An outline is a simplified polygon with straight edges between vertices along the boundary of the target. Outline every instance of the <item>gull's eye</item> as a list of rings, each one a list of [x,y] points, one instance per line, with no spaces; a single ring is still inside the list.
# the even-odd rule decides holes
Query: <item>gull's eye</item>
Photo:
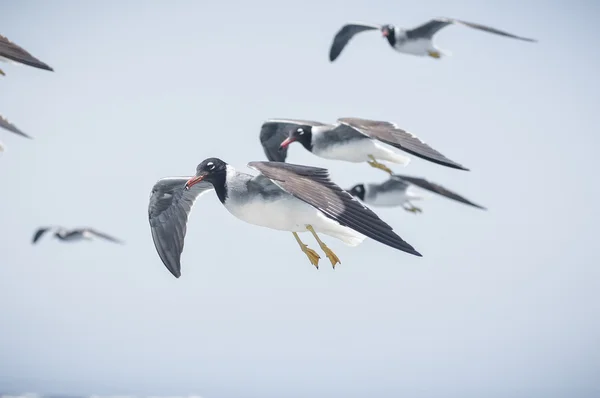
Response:
[[[301,128],[297,130],[297,131],[299,135],[303,135],[304,134],[304,130]]]
[[[215,166],[213,162],[208,162],[206,165],[206,166],[208,170],[212,170],[216,167]]]

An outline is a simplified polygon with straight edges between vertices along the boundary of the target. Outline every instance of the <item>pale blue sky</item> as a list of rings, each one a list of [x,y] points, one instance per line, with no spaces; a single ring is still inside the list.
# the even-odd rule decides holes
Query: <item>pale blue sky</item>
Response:
[[[599,188],[597,183],[599,32],[600,5],[593,2],[340,1],[254,2],[114,1],[4,1],[0,6],[0,32],[55,68],[55,73],[8,65],[0,82],[0,112],[36,138],[31,142],[3,131],[0,135],[8,150],[0,156],[1,199],[0,204],[0,386],[21,391],[80,393],[200,394],[204,397],[532,397],[598,396],[600,392],[600,257],[597,246]],[[317,272],[298,249],[292,235],[246,225],[228,214],[213,194],[201,198],[191,215],[180,280],[170,276],[154,250],[146,217],[150,188],[159,177],[192,174],[198,162],[215,155],[242,169],[248,161],[264,159],[258,138],[261,121],[274,116],[332,121],[344,115],[395,121],[472,171],[460,172],[415,159],[403,172],[437,181],[490,208],[486,213],[433,196],[422,204],[425,213],[415,216],[398,209],[377,209],[378,214],[425,256],[419,259],[370,241],[352,249],[331,238],[326,240],[343,260],[334,272],[325,261]],[[353,20],[414,26],[436,16],[452,16],[540,39],[538,45],[510,40],[459,27],[446,28],[436,41],[454,55],[440,61],[394,54],[377,33],[358,36],[333,65],[326,58],[333,35],[343,23]],[[36,227],[47,224],[90,225],[125,239],[125,247],[102,242],[65,245],[47,238],[35,247],[29,241]],[[293,146],[289,161],[327,167],[341,186],[384,180],[386,175],[367,166],[325,161]]]

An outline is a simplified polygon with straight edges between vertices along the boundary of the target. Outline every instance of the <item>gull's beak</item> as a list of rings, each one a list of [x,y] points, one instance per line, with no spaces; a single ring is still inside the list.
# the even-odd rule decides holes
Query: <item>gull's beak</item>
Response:
[[[386,27],[386,29],[382,29],[382,36],[387,37],[389,35],[389,31]]]
[[[193,186],[198,183],[202,181],[207,176],[204,174],[196,176],[195,176],[191,178],[187,181],[185,185],[185,189],[188,190]]]
[[[281,150],[286,148],[292,143],[296,141],[296,139],[292,137],[288,137],[281,143],[279,149]]]

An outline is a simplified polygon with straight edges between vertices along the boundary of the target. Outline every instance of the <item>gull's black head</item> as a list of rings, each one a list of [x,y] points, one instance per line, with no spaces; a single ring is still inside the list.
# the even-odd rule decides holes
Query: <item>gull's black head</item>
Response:
[[[196,175],[187,181],[185,188],[189,190],[192,186],[201,181],[206,181],[212,183],[214,186],[216,182],[220,181],[224,181],[227,167],[227,163],[217,158],[208,158],[202,162],[198,165],[196,171]]]
[[[388,24],[381,27],[381,31],[384,38],[385,37],[391,46],[394,46],[396,42],[396,29],[394,25]]]
[[[395,26],[390,24],[387,24],[381,27],[381,29],[382,35],[385,37],[393,36],[395,33]]]
[[[312,126],[306,125],[302,125],[297,127],[291,131],[289,137],[281,143],[280,148],[281,149],[287,148],[290,144],[294,142],[298,142],[302,144],[307,150],[312,151]]]
[[[364,184],[357,184],[348,191],[348,192],[362,201],[364,201],[365,193],[365,188]]]

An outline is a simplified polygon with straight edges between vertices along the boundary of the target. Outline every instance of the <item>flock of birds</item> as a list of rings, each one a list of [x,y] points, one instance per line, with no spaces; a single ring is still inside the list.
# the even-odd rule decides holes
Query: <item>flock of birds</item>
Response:
[[[479,209],[485,208],[439,185],[422,178],[396,174],[383,161],[406,166],[411,159],[400,151],[446,167],[469,171],[466,167],[450,159],[411,133],[390,122],[348,117],[339,119],[333,124],[306,120],[284,119],[269,119],[263,123],[259,136],[267,161],[252,161],[247,166],[259,173],[254,175],[239,171],[221,159],[213,157],[204,160],[197,166],[195,175],[187,177],[166,177],[157,181],[151,192],[148,211],[152,237],[157,253],[168,270],[177,278],[181,276],[181,259],[189,214],[197,198],[206,192],[214,190],[219,200],[232,215],[248,223],[277,230],[291,232],[300,248],[312,265],[318,268],[320,256],[300,239],[298,232],[310,232],[334,268],[342,261],[320,238],[319,234],[331,236],[351,246],[357,246],[367,237],[398,250],[417,256],[422,255],[397,234],[367,206],[400,207],[412,213],[422,212],[411,202],[423,198],[409,189],[414,186]],[[343,26],[335,36],[330,49],[329,58],[332,63],[357,33],[379,29],[392,48],[401,53],[436,58],[450,54],[434,46],[433,37],[441,29],[453,23],[524,41],[536,41],[482,25],[449,18],[436,18],[413,29],[403,29],[390,25],[372,25],[353,23]],[[382,183],[359,183],[346,191],[331,180],[327,169],[286,163],[289,146],[295,141],[312,154],[325,159],[367,164],[386,173],[390,178]],[[52,230],[56,239],[66,242],[101,238],[118,244],[123,241],[91,228],[43,227],[34,232],[33,243]],[[27,65],[50,71],[54,69],[0,35],[0,60]],[[30,137],[0,115],[0,127],[24,137]]]

